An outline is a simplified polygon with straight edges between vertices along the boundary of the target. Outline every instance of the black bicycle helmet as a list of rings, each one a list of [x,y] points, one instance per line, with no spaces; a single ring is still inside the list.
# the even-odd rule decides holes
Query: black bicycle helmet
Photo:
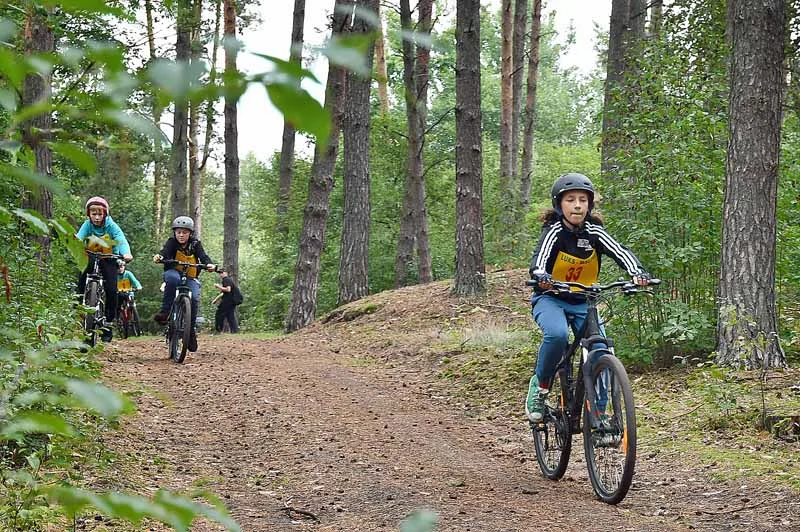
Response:
[[[179,216],[174,219],[171,226],[172,230],[180,228],[187,229],[194,233],[194,222],[192,218],[187,216]]]
[[[583,174],[575,173],[569,173],[563,175],[556,179],[551,189],[551,194],[552,204],[556,211],[561,215],[560,200],[564,192],[575,190],[581,190],[586,191],[589,195],[589,212],[590,214],[594,204],[595,189],[590,179]]]

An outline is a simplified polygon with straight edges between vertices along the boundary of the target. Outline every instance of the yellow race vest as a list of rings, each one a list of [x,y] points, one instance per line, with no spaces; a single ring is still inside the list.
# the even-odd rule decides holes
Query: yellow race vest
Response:
[[[594,250],[588,258],[579,258],[568,254],[560,250],[554,262],[552,274],[553,278],[558,281],[566,281],[577,282],[586,285],[590,285],[597,282],[599,275],[599,258]],[[576,287],[572,290],[578,290]]]
[[[197,264],[199,260],[193,255],[188,255],[184,253],[179,249],[176,252],[175,259],[182,262],[187,262]],[[196,278],[199,273],[198,268],[192,267],[187,268],[187,278]],[[184,271],[185,267],[180,265],[176,266],[176,270],[180,272]]]

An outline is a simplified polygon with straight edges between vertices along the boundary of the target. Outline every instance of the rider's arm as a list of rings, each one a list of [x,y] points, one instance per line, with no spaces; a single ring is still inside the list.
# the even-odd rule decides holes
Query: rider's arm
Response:
[[[213,271],[215,268],[213,261],[208,255],[204,249],[202,243],[198,240],[195,245],[195,255],[200,263],[206,264],[210,266],[209,271]]]
[[[165,243],[161,250],[154,256],[154,262],[158,263],[165,259],[170,260],[174,259],[177,251],[178,243],[174,237],[170,237]],[[165,266],[165,269],[170,269],[172,266]]]
[[[141,284],[135,276],[135,275],[130,272],[125,272],[130,275],[132,285],[132,289],[137,291],[142,289],[142,285]]]
[[[538,280],[540,276],[548,271],[548,267],[552,270],[552,258],[556,256],[558,252],[558,237],[562,227],[560,223],[555,223],[544,227],[532,257],[529,269],[529,273],[532,279]]]
[[[116,242],[113,248],[114,253],[121,255],[128,260],[132,259],[130,246],[124,233],[117,223],[109,216],[107,219],[107,228],[109,236]]]
[[[89,220],[85,220],[81,226],[76,234],[76,236],[79,240],[84,241],[91,235],[91,223]]]

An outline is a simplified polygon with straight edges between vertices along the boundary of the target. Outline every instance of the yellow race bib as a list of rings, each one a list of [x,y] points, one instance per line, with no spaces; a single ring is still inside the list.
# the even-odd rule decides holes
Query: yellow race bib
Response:
[[[555,280],[560,281],[564,281],[577,282],[586,285],[590,285],[597,282],[599,275],[599,261],[596,252],[592,251],[591,255],[584,259],[576,257],[560,251],[557,256],[553,268],[552,275]],[[578,290],[576,287],[572,290]]]
[[[132,284],[130,279],[126,277],[117,280],[117,290],[120,292],[129,292],[132,288]]]
[[[193,255],[184,254],[181,250],[177,250],[176,253],[175,259],[182,262],[187,262],[197,264],[198,262],[197,258]],[[187,277],[192,278],[196,278],[199,273],[198,268],[192,267],[187,269]],[[175,267],[179,272],[183,271],[185,267],[179,265]]]

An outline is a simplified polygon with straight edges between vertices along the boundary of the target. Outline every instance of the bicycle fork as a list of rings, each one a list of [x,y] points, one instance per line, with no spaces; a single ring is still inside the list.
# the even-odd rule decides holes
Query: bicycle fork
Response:
[[[587,413],[587,417],[584,422],[588,422],[592,430],[603,430],[606,428],[601,422],[599,416],[601,410],[598,406],[598,400],[597,393],[606,394],[605,400],[608,400],[609,383],[602,377],[599,383],[600,387],[599,391],[596,386],[593,376],[593,359],[598,359],[604,354],[614,354],[612,341],[600,335],[594,335],[580,340],[582,359],[582,374],[583,386],[585,390],[586,402],[585,406]],[[595,344],[602,344],[603,347],[592,349]],[[602,409],[604,412],[606,404],[604,404]]]

